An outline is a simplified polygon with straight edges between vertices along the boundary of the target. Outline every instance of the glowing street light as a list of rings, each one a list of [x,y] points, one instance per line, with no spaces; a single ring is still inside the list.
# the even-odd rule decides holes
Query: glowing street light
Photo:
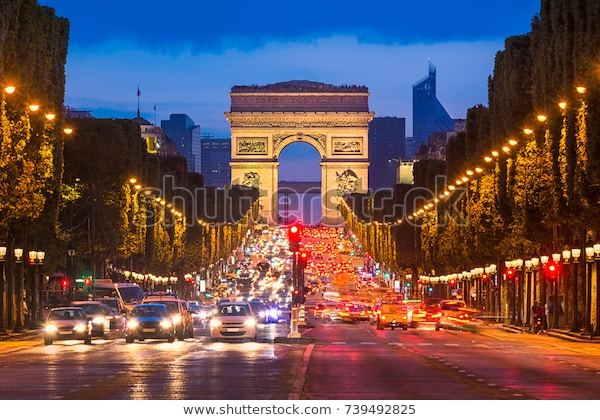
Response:
[[[135,184],[137,183],[137,179],[134,177],[133,177],[129,179],[129,181],[131,184]]]
[[[524,128],[523,130],[524,134],[529,135],[531,135],[533,132],[533,130],[529,128]]]
[[[539,122],[543,122],[542,123],[547,121],[547,116],[542,114],[538,114],[540,115],[536,115],[538,116],[536,117]]]
[[[577,93],[582,94],[586,93],[587,90],[586,87],[582,86],[577,86],[576,89]]]
[[[562,101],[558,103],[558,105],[561,110],[565,110],[567,107],[567,103],[566,101]]]
[[[46,113],[45,116],[46,119],[50,121],[53,121],[55,119],[56,115],[52,113]]]
[[[65,127],[63,130],[64,133],[68,135],[72,134],[73,133],[73,129],[69,127]]]
[[[40,106],[39,104],[30,104],[28,107],[28,108],[31,112],[35,112],[39,110]]]
[[[11,95],[16,91],[16,87],[13,85],[9,85],[5,87],[4,86],[4,90],[7,94]]]
[[[515,146],[518,144],[518,141],[514,139],[510,139],[509,141],[508,139],[508,142],[510,145],[514,147]]]

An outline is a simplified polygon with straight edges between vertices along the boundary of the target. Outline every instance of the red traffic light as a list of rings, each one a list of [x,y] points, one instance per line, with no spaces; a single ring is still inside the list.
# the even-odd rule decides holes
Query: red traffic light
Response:
[[[290,228],[290,233],[295,234],[299,232],[299,230],[298,226],[294,225]]]
[[[508,269],[506,273],[508,278],[512,279],[514,276],[514,271],[512,269]]]
[[[67,279],[62,279],[60,283],[63,288],[65,289],[69,287],[69,280]]]
[[[551,263],[546,266],[546,270],[547,276],[551,279],[556,279],[559,273],[559,268],[555,263]]]
[[[85,280],[85,285],[89,287],[92,285],[92,279],[91,277],[87,277]]]

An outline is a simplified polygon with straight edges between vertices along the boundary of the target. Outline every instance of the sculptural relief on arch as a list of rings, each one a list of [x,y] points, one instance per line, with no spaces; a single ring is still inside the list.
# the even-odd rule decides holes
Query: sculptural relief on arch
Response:
[[[257,187],[260,191],[261,217],[270,224],[278,223],[277,216],[279,155],[285,147],[294,142],[305,142],[311,144],[318,152],[321,158],[321,183],[322,223],[335,225],[341,221],[338,206],[339,197],[352,192],[368,192],[368,125],[374,114],[369,111],[368,101],[369,93],[365,86],[340,86],[308,81],[290,81],[261,86],[234,86],[231,90],[231,110],[225,114],[231,126],[232,155],[230,164],[232,184]]]

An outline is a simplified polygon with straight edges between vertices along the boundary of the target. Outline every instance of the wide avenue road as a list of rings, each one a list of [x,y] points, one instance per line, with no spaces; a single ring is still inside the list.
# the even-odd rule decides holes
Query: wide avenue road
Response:
[[[212,343],[204,336],[205,331],[198,329],[196,338],[174,343],[148,341],[126,345],[123,339],[97,341],[91,346],[66,341],[46,348],[40,340],[0,343],[0,399],[284,399],[291,398],[314,399],[528,399],[594,399],[600,387],[600,347],[596,344],[566,342],[550,337],[508,333],[492,327],[481,330],[477,333],[420,329],[404,331],[378,331],[367,323],[345,324],[322,324],[315,320],[315,328],[306,333],[316,343],[303,345],[273,344],[271,338],[285,334],[286,324],[267,326],[256,343]]]

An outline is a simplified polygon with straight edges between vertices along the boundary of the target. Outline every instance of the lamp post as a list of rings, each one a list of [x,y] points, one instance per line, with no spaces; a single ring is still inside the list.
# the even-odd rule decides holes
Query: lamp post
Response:
[[[524,269],[526,285],[526,292],[525,321],[524,326],[529,327],[531,318],[531,308],[532,304],[531,299],[531,293],[532,285],[531,287],[532,275],[532,260],[526,260]]]
[[[6,333],[5,320],[4,313],[6,305],[5,304],[6,300],[4,299],[5,293],[5,276],[4,267],[6,258],[7,248],[6,246],[0,246],[0,335],[5,335]]]
[[[594,252],[594,248],[589,244],[585,247],[586,266],[585,264],[586,281],[585,292],[586,290],[585,309],[585,318],[584,323],[585,333],[592,336],[594,332],[592,325],[591,319],[592,305],[592,275]]]
[[[515,278],[516,293],[517,305],[517,326],[522,326],[523,324],[522,320],[523,308],[522,310],[523,302],[522,303],[523,297],[522,284],[524,276],[523,261],[522,259],[518,259],[513,262],[515,267],[517,268],[517,272]]]
[[[70,244],[67,250],[67,276],[69,279],[69,286],[68,297],[69,301],[72,301],[75,274],[74,269],[74,264],[75,249]]]
[[[539,283],[539,274],[540,258],[536,257],[532,258],[531,257],[532,273],[532,298],[533,302],[537,302],[539,300],[539,296],[538,295],[537,290]]]
[[[38,270],[37,281],[37,292],[36,297],[37,301],[35,317],[38,321],[43,319],[43,287],[44,285],[43,276],[44,278],[42,266],[44,265],[45,253],[44,251],[37,251],[37,266]]]
[[[516,302],[515,287],[513,279],[515,273],[512,271],[513,261],[508,259],[505,263],[505,267],[507,268],[506,273],[506,277],[507,283],[509,287],[510,293],[510,323],[514,325],[516,322]]]
[[[28,316],[26,320],[27,327],[32,329],[35,328],[34,319],[36,311],[35,303],[36,295],[35,285],[36,281],[36,269],[37,251],[32,250],[28,252],[28,258],[27,262],[29,267],[29,272],[27,276],[28,284],[27,291],[26,300],[28,307]]]
[[[16,313],[15,324],[13,332],[22,332],[24,327],[23,322],[23,269],[22,265],[23,249],[21,248],[14,248],[14,254],[16,266],[15,276],[15,285],[16,291],[15,298]]]
[[[594,252],[596,280],[595,297],[596,297],[595,302],[595,323],[594,336],[600,336],[600,274],[600,243],[598,243],[593,245]]]
[[[567,280],[564,276],[564,274],[570,274],[570,265],[569,261],[570,255],[570,251],[566,249],[563,253],[563,258],[564,260],[563,265],[565,268],[563,276],[558,275],[557,274],[556,278],[554,282],[554,287],[553,300],[554,298],[553,310],[554,314],[553,319],[553,328],[559,328],[560,326],[559,318],[560,314],[559,307],[560,302],[559,299],[559,282],[562,276],[563,280],[563,284],[567,284]],[[561,253],[553,253],[552,256],[554,263],[559,264],[561,256]],[[569,273],[566,273],[566,269],[569,268]]]
[[[573,323],[571,329],[572,332],[579,332],[581,329],[581,320],[579,308],[578,294],[579,284],[579,273],[580,265],[579,258],[581,254],[581,249],[575,248],[571,250],[571,254],[573,257],[573,274],[572,278],[573,292],[572,294],[573,298]]]

